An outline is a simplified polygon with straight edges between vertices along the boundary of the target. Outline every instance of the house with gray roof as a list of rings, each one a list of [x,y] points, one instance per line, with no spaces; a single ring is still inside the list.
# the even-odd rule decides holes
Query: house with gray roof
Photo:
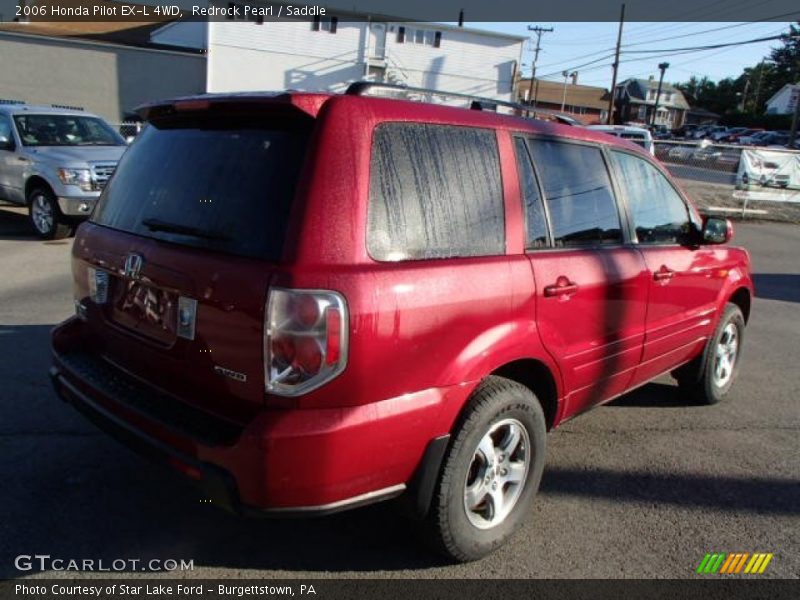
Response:
[[[650,124],[656,105],[656,96],[658,92],[658,81],[652,77],[646,80],[642,79],[628,79],[617,85],[615,89],[615,108],[614,123],[630,123]],[[663,125],[671,129],[679,128],[684,124],[689,105],[680,90],[665,82],[662,86],[655,118],[655,125]]]

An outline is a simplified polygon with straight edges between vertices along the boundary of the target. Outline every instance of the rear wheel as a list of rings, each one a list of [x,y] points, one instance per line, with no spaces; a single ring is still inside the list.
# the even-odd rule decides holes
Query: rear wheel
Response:
[[[715,404],[721,401],[730,391],[737,375],[745,327],[745,321],[741,310],[736,304],[728,303],[713,335],[709,340],[702,356],[691,363],[675,371],[673,375],[677,380],[680,387],[689,393],[698,401],[705,404]]]
[[[529,389],[515,382],[500,377],[489,377],[473,394],[465,414],[454,433],[453,441],[445,457],[429,518],[433,540],[438,549],[450,558],[460,561],[476,560],[490,553],[503,544],[529,515],[532,502],[540,481],[545,460],[546,434],[545,418],[539,402]]]
[[[66,221],[59,208],[54,194],[48,189],[40,187],[32,190],[28,196],[29,214],[31,223],[38,236],[43,239],[61,239],[70,236],[74,227]]]

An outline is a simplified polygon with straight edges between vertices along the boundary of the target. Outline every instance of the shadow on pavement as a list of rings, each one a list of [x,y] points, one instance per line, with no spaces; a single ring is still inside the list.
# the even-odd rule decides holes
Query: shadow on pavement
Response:
[[[690,396],[680,389],[676,384],[654,383],[649,383],[610,402],[606,406],[613,407],[669,408],[697,406],[697,402]]]
[[[639,472],[621,472],[598,469],[585,470],[552,468],[544,472],[541,493],[548,495],[563,495],[599,498],[624,502],[654,502],[691,507],[776,515],[800,515],[800,481],[758,477],[748,478],[678,474],[655,474]]]
[[[0,204],[0,240],[21,240],[25,239],[38,240],[30,223],[26,212],[19,210],[14,205],[4,204]]]
[[[753,275],[756,297],[789,302],[800,302],[800,274],[778,273],[757,274]]]

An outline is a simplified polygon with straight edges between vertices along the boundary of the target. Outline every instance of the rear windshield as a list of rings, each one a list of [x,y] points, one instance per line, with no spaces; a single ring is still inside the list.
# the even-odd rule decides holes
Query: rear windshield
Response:
[[[275,261],[280,259],[290,207],[304,155],[308,133],[307,128],[290,123],[258,122],[252,118],[221,121],[217,118],[212,122],[182,120],[148,125],[124,155],[115,173],[106,187],[92,218],[95,223],[139,235],[179,244]]]

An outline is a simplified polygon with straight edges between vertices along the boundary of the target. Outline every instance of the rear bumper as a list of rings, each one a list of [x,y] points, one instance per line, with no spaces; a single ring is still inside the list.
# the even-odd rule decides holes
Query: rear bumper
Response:
[[[402,495],[408,482],[413,482],[431,440],[445,434],[468,391],[468,386],[426,391],[366,406],[332,409],[263,409],[250,423],[236,425],[195,408],[155,388],[88,351],[81,340],[81,322],[73,318],[55,329],[53,336],[54,364],[49,373],[57,393],[97,426],[137,452],[181,472],[197,484],[211,503],[239,514],[292,516],[327,514]]]

